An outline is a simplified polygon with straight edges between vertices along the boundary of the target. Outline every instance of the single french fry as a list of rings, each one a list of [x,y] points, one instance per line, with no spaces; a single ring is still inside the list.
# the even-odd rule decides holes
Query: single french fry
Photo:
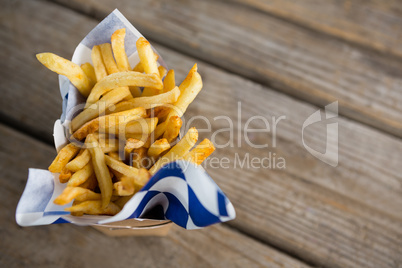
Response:
[[[92,82],[93,85],[97,82],[94,68],[91,64],[87,62],[88,63],[81,64],[81,67],[84,72],[87,76]]]
[[[110,112],[106,112],[108,113],[112,113],[116,111],[123,111],[128,109],[132,109],[138,107],[142,107],[146,109],[150,109],[156,107],[162,106],[175,103],[178,99],[179,97],[180,91],[177,87],[172,90],[168,92],[157,95],[145,97],[140,97],[134,98],[130,100],[121,102],[115,105],[114,110]]]
[[[75,145],[76,144],[71,143],[69,144],[68,144],[60,150],[58,154],[51,164],[48,169],[50,172],[57,173],[61,172],[68,162],[79,152],[80,148]]]
[[[125,97],[130,95],[128,88],[118,89],[113,90],[105,95],[98,101],[96,103],[85,109],[74,118],[72,119],[71,124],[71,128],[73,132],[75,131],[89,121],[104,113],[107,108],[111,106],[125,98]]]
[[[184,137],[174,146],[162,157],[155,163],[149,171],[152,175],[156,173],[159,169],[170,162],[181,158],[194,146],[198,139],[198,131],[194,128],[190,128]]]
[[[68,182],[72,175],[72,172],[65,167],[59,175],[59,179],[60,183],[64,183]]]
[[[92,89],[87,99],[87,102],[85,108],[87,108],[93,104],[98,101],[101,96],[104,95],[111,90],[118,87],[136,86],[143,87],[153,87],[159,89],[163,89],[163,84],[161,80],[157,74],[145,74],[137,72],[129,71],[115,73],[109,75],[102,80],[97,83]]]
[[[181,92],[185,90],[190,85],[192,78],[193,80],[193,75],[198,71],[198,67],[196,62],[190,70],[186,77],[180,85],[179,88]]]
[[[80,187],[71,187],[67,186],[63,191],[53,202],[58,205],[65,205],[69,203],[75,199],[80,202],[86,201],[89,200],[99,200],[101,199],[101,195],[90,190]]]
[[[84,183],[94,172],[93,167],[91,162],[88,162],[84,167],[73,174],[69,180],[67,184],[67,186],[74,187],[74,186],[78,186]]]
[[[97,178],[102,197],[101,208],[107,208],[111,198],[112,194],[113,186],[111,178],[109,171],[105,162],[105,156],[100,147],[96,139],[93,134],[89,134],[86,138],[85,144],[91,155],[92,165]]]
[[[141,37],[137,40],[136,45],[137,49],[140,60],[144,69],[144,72],[148,74],[152,74],[153,73],[159,75],[158,66],[157,67],[157,62],[155,59],[154,53],[150,44],[144,37]]]
[[[120,71],[126,71],[131,70],[127,55],[125,51],[125,40],[126,30],[127,29],[124,28],[116,30],[113,34],[112,33],[111,40],[113,53],[118,67]]]
[[[163,138],[163,139],[156,140],[149,148],[147,153],[149,157],[156,161],[161,154],[169,149],[170,149],[170,144],[167,139]]]
[[[181,127],[183,122],[182,121],[179,116],[173,116],[169,118],[167,123],[168,125],[166,130],[164,133],[163,138],[164,138],[170,143],[171,143],[176,140],[180,132]]]
[[[215,151],[215,148],[213,144],[210,140],[206,139],[205,139],[194,148],[191,151],[184,155],[183,159],[191,162],[197,164],[195,165],[200,165],[205,159]]]
[[[133,69],[133,71],[140,72],[144,72],[144,68],[141,62],[141,60]],[[155,61],[157,61],[159,59],[159,55],[154,52]]]
[[[75,212],[81,212],[85,214],[94,215],[116,215],[121,209],[116,205],[112,202],[109,202],[105,207],[103,204],[103,200],[88,200],[72,206],[64,209],[66,210],[64,211]]]
[[[90,160],[90,154],[88,150],[84,149],[80,154],[68,163],[65,167],[66,168],[71,171],[74,172],[76,172],[84,167]]]
[[[184,87],[178,99],[174,104],[175,108],[170,110],[172,111],[168,114],[168,118],[175,115],[182,117],[185,112],[186,111],[188,106],[191,104],[202,88],[202,86],[203,86],[201,77],[198,72],[196,72],[192,74],[191,78],[187,87]]]
[[[105,154],[105,159],[107,166],[108,166],[112,169],[115,170],[128,177],[137,177],[138,175],[138,169],[127,165],[122,162],[115,159],[110,156],[106,155]]]
[[[158,71],[157,61],[155,60],[154,53],[150,44],[145,38],[141,37],[137,40],[136,44],[139,57],[145,73],[150,74],[154,73],[159,75],[159,69]],[[163,88],[158,89],[156,88],[146,87],[146,89],[145,87],[141,96],[144,97],[153,96],[159,94]]]
[[[91,56],[91,57],[94,67],[94,69],[97,81],[100,81],[108,75],[107,72],[106,68],[103,61],[101,51],[99,46],[97,45],[93,46]]]
[[[113,56],[111,44],[109,43],[105,43],[100,45],[99,44],[100,49],[104,64],[109,75],[110,74],[116,73],[120,71],[118,68]]]
[[[36,55],[37,59],[45,66],[52,71],[62,75],[66,76],[71,82],[79,91],[84,97],[88,96],[93,86],[92,82],[81,68],[80,66],[68,60],[56,55],[52,53],[41,53]]]
[[[180,97],[180,91],[177,86],[175,88],[168,92],[157,95],[146,97],[139,97],[128,101],[132,106],[133,107],[143,107],[146,109],[150,109],[155,107],[162,106],[168,104],[172,104],[176,102]]]
[[[163,92],[167,92],[171,90],[176,86],[175,83],[175,75],[174,70],[169,70],[164,80],[163,81],[164,86],[163,87]]]

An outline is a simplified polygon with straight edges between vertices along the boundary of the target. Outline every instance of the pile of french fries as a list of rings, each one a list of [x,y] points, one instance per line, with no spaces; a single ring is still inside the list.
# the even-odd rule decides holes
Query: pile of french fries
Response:
[[[67,77],[86,99],[85,108],[72,119],[70,126],[70,143],[61,149],[49,168],[52,173],[59,173],[59,182],[67,184],[66,188],[53,202],[59,205],[66,205],[73,201],[72,206],[65,209],[75,216],[89,215],[114,215],[119,212],[132,196],[141,189],[160,168],[172,161],[182,159],[199,165],[216,149],[207,138],[197,145],[198,131],[191,127],[182,139],[178,139],[182,123],[181,117],[202,88],[202,80],[195,64],[181,84],[176,87],[174,70],[168,71],[157,63],[158,56],[144,37],[139,38],[136,44],[140,61],[133,69],[130,65],[125,50],[125,28],[115,31],[111,37],[111,43],[97,45],[92,48],[91,57],[93,65],[86,63],[80,66],[70,61],[51,53],[37,53],[37,59],[50,70]]]

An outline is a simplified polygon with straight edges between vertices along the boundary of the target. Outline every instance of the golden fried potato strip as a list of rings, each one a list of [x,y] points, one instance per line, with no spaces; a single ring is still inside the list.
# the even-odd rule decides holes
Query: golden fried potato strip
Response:
[[[86,214],[93,215],[116,215],[122,209],[116,205],[112,202],[109,202],[105,207],[103,204],[103,200],[89,200],[80,203],[71,207],[65,208],[65,211],[74,212],[76,213],[79,212]]]
[[[162,157],[155,163],[149,171],[152,175],[156,173],[159,169],[170,162],[181,158],[194,146],[198,139],[198,131],[194,128],[190,128],[184,137],[174,146]]]
[[[48,169],[50,172],[57,173],[62,172],[63,169],[70,160],[79,152],[80,148],[75,145],[71,143],[65,146],[61,149],[56,157],[51,164]]]
[[[71,82],[79,91],[84,97],[88,96],[93,86],[92,82],[85,73],[80,66],[68,60],[56,55],[52,53],[41,53],[36,55],[37,59],[45,66],[52,71],[62,75],[66,76]]]
[[[132,86],[147,87],[153,87],[159,89],[163,89],[163,84],[161,80],[157,74],[145,74],[137,72],[130,71],[122,72],[111,74],[96,83],[88,97],[85,108],[87,108],[98,101],[100,97],[115,88],[122,87]]]
[[[111,177],[109,171],[105,162],[105,156],[100,147],[96,139],[93,134],[89,134],[86,138],[85,144],[90,153],[93,167],[98,183],[102,195],[101,208],[103,209],[107,208],[111,198],[112,194],[113,186]]]
[[[126,71],[131,70],[127,55],[125,51],[125,42],[126,28],[116,30],[112,35],[111,38],[112,48],[117,65],[120,71]]]
[[[215,151],[215,148],[213,144],[210,140],[206,139],[205,139],[183,157],[183,159],[191,162],[197,164],[195,165],[200,165],[205,159]]]

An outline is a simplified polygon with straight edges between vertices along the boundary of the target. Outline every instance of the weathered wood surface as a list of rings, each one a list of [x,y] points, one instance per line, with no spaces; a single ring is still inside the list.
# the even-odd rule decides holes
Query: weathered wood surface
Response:
[[[286,159],[286,170],[243,168],[216,169],[208,168],[209,172],[234,203],[238,216],[230,225],[246,233],[319,266],[334,267],[398,267],[401,263],[402,250],[400,246],[402,241],[401,226],[401,166],[401,141],[343,118],[338,118],[339,130],[340,162],[338,168],[332,168],[309,155],[301,143],[301,124],[318,108],[295,100],[246,80],[224,72],[199,61],[199,68],[204,80],[204,90],[188,110],[188,116],[202,114],[211,120],[213,130],[229,126],[222,121],[212,119],[217,116],[226,115],[235,120],[237,115],[237,101],[243,101],[242,125],[252,115],[262,115],[270,120],[271,116],[287,115],[287,119],[278,123],[277,148],[259,149],[252,149],[242,140],[243,147],[217,150],[215,157],[228,157],[232,164],[237,152],[241,157],[248,153],[253,157],[265,157],[269,150]],[[70,56],[76,45],[97,22],[91,19],[49,3],[37,2],[18,2],[11,10],[14,21],[2,20],[1,36],[13,38],[3,40],[18,51],[13,57],[6,57],[6,62],[20,62],[40,51],[52,51],[66,57]],[[33,82],[30,86],[30,91],[26,91],[19,81],[2,74],[1,81],[8,81],[10,87],[2,88],[3,95],[26,93],[28,99],[44,95],[42,91],[49,92],[49,101],[59,99],[56,77],[32,61],[13,70],[20,75],[28,73]],[[2,108],[0,112],[18,121],[22,116],[41,111],[42,121],[53,122],[59,115],[60,108],[38,102],[39,106],[10,109],[11,103]],[[180,81],[195,60],[181,55],[161,46],[155,46],[170,66],[175,69]],[[307,143],[322,149],[325,142],[325,125],[310,126]],[[42,122],[35,124],[28,119],[20,124],[28,125],[38,133],[42,132],[51,137],[51,128]],[[42,47],[37,50],[24,44],[11,34],[7,35],[12,29],[22,36],[30,32],[25,39],[28,44],[39,43]],[[256,143],[271,142],[271,134],[258,134],[251,140]],[[216,136],[219,145],[228,141],[228,132]],[[36,77],[43,71],[41,87],[36,86]],[[40,40],[47,34],[51,37],[48,44]],[[261,128],[261,124],[250,125]],[[63,51],[68,47],[70,51]]]
[[[402,35],[402,6],[399,1],[389,0],[342,0],[344,1],[332,0],[321,1],[313,0],[305,0],[301,1],[283,0],[266,1],[260,0],[229,0],[229,2],[236,2],[244,5],[281,18],[326,34],[373,49],[383,53],[402,57],[402,43],[400,42]]]
[[[260,11],[226,1],[169,1],[155,0],[139,1],[123,0],[118,2],[107,0],[54,0],[80,12],[102,19],[115,8],[119,8],[138,29],[147,37],[164,45],[175,49],[240,75],[320,106],[339,100],[341,114],[402,138],[402,78],[401,74],[402,64],[400,58],[381,56],[371,50],[348,44],[334,38],[268,15]],[[401,33],[398,29],[400,23],[378,17],[366,19],[373,23],[381,20],[384,28],[398,40]],[[365,1],[359,1],[358,8],[365,9]],[[323,4],[316,2],[317,8]],[[400,14],[398,10],[391,14]]]
[[[292,267],[308,267],[303,264],[227,227],[219,225],[193,232],[176,227],[165,238],[136,237],[110,238],[89,227],[80,227],[67,224],[24,228],[18,227],[14,220],[16,207],[25,185],[29,167],[46,168],[55,154],[54,147],[39,142],[0,124],[0,170],[2,174],[0,181],[0,201],[1,205],[0,216],[0,267],[131,267],[135,266],[148,267]]]

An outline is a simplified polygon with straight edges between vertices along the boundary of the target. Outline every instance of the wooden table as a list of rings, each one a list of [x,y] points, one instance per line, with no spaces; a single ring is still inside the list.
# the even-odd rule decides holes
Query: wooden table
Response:
[[[385,0],[357,1],[276,0],[194,1],[69,0],[43,1],[3,0],[1,9],[0,76],[1,86],[0,109],[0,171],[0,267],[9,267],[273,267],[402,267],[402,5],[397,1]],[[35,57],[35,53],[49,51],[70,59],[75,47],[90,30],[114,8],[118,8],[154,45],[177,75],[176,80],[181,81],[193,63],[197,62],[204,81],[204,90],[189,108],[187,116],[203,114],[212,122],[212,132],[229,126],[222,120],[215,120],[217,116],[225,116],[238,121],[238,101],[242,109],[240,123],[233,126],[235,130],[243,129],[248,118],[257,115],[268,119],[286,116],[278,125],[274,148],[272,133],[258,133],[251,137],[254,143],[269,141],[269,148],[257,149],[247,145],[244,135],[232,137],[235,146],[216,150],[214,157],[227,157],[231,163],[246,157],[261,159],[271,153],[286,160],[286,169],[249,167],[207,168],[209,173],[233,202],[237,213],[236,220],[197,231],[186,231],[176,227],[166,238],[139,237],[109,238],[89,227],[80,227],[66,224],[25,228],[18,227],[14,219],[15,208],[26,183],[28,167],[46,168],[55,154],[52,138],[53,123],[61,114],[61,105],[57,77],[41,66]],[[339,164],[333,167],[312,156],[302,144],[302,123],[317,110],[334,101],[339,101],[339,116],[331,121],[338,123],[339,139]],[[304,134],[306,143],[316,150],[324,152],[326,139],[326,122],[320,122],[309,127]],[[215,136],[221,145],[231,139],[227,131]],[[264,128],[262,120],[249,125],[254,128]],[[212,133],[202,133],[207,138]]]

